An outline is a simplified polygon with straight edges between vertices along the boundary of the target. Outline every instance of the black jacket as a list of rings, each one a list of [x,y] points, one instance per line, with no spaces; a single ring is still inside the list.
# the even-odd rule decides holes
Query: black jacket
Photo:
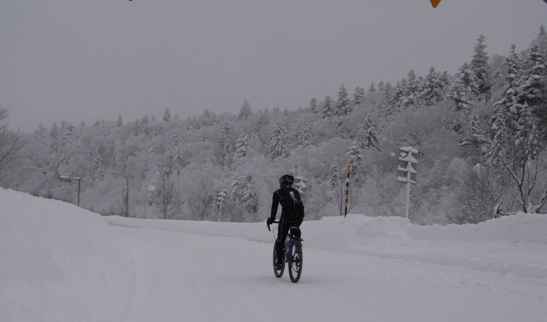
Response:
[[[295,189],[289,186],[283,186],[274,192],[272,201],[271,214],[270,218],[275,220],[279,203],[282,207],[282,210],[280,218],[283,218],[289,216],[289,220],[291,217],[294,206],[294,202],[290,194],[291,190],[295,196],[297,200],[301,200],[300,193]]]

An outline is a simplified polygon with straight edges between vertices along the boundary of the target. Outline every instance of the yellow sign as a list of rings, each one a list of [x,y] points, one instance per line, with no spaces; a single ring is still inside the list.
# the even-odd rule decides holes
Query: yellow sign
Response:
[[[441,1],[442,0],[430,0],[431,3],[434,8],[436,8]]]

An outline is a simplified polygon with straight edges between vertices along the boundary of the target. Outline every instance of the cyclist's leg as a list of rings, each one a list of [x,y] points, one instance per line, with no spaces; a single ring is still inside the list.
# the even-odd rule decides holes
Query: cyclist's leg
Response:
[[[276,251],[278,258],[278,262],[283,262],[284,254],[284,247],[285,241],[287,237],[290,226],[290,223],[285,220],[283,216],[282,216],[279,223],[278,228],[278,233],[276,243]]]

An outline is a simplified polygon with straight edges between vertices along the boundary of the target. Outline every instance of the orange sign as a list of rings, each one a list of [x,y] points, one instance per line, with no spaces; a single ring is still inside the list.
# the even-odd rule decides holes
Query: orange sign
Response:
[[[430,0],[431,3],[434,8],[436,8],[441,1],[442,0]]]

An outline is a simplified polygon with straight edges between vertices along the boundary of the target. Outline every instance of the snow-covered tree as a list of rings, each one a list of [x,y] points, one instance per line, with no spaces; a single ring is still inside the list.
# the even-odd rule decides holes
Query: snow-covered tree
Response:
[[[163,171],[169,176],[172,174],[180,175],[185,163],[183,152],[183,147],[185,143],[181,135],[173,134],[169,140],[166,146],[164,167]]]
[[[297,141],[297,146],[299,146],[306,147],[311,145],[311,139],[312,139],[309,128],[308,126],[302,126],[299,133]]]
[[[328,180],[330,184],[333,189],[337,189],[335,188],[340,185],[341,175],[341,171],[340,166],[337,162],[333,161],[330,165],[329,167],[328,174]]]
[[[252,114],[252,112],[251,107],[246,98],[245,97],[243,104],[240,109],[239,116],[240,120],[241,119],[247,120]]]
[[[309,107],[312,113],[319,113],[319,109],[317,101],[315,98],[312,98],[310,101]]]
[[[122,119],[121,115],[119,115],[117,121],[117,125],[118,127],[122,127],[123,125]]]
[[[216,114],[211,112],[206,108],[202,114],[199,118],[199,122],[204,126],[209,126],[215,123],[216,123]]]
[[[6,120],[8,116],[8,110],[4,108],[0,108],[0,177],[0,183],[3,178],[9,171],[10,167],[14,166],[14,162],[17,160],[19,152],[23,147],[23,141],[22,137],[19,133],[12,131],[8,128],[8,124]]]
[[[242,134],[244,135],[240,135],[235,144],[235,156],[236,160],[243,158],[247,155],[248,149],[248,141],[249,141],[247,133]]]
[[[162,171],[159,176],[159,180],[155,186],[155,191],[154,189],[155,197],[154,202],[160,210],[164,220],[165,219],[169,219],[180,210],[181,203],[181,193],[175,181],[174,176],[170,176],[167,172]]]
[[[236,204],[236,208],[247,211],[254,219],[258,210],[258,205],[259,199],[252,181],[252,176],[245,174],[236,177],[232,183],[232,190],[230,194],[232,201]]]
[[[360,107],[363,102],[364,96],[364,89],[361,88],[357,86],[354,92],[353,97],[353,104],[354,106],[358,106]],[[375,88],[374,87],[374,83],[371,84],[371,89]]]
[[[407,76],[406,86],[404,89],[404,98],[402,102],[402,107],[404,108],[410,105],[416,104],[418,95],[420,91],[420,83],[414,70],[410,70]]]
[[[171,114],[169,109],[165,109],[163,116],[163,118],[162,118],[164,122],[168,122],[172,120]]]
[[[225,122],[222,126],[222,130],[221,137],[219,143],[221,155],[220,156],[219,161],[223,167],[230,167],[231,163],[230,155],[233,146],[231,142],[232,142],[230,138],[231,134],[231,127],[229,123]]]
[[[322,118],[330,118],[334,116],[335,114],[334,108],[333,105],[334,104],[330,96],[331,95],[327,95],[324,102],[321,110],[321,114]]]
[[[507,85],[500,100],[494,104],[497,109],[496,115],[493,121],[494,138],[491,150],[488,156],[493,164],[499,164],[508,171],[514,182],[518,195],[517,199],[524,212],[535,212],[547,202],[547,191],[540,193],[538,199],[533,200],[539,173],[541,172],[539,160],[546,152],[547,143],[540,127],[540,120],[535,112],[539,109],[545,109],[547,102],[546,96],[545,71],[544,57],[539,51],[537,46],[533,46],[529,51],[524,71],[517,81],[516,71],[511,71],[510,67],[507,74]],[[513,52],[507,59],[507,64],[511,66],[514,62]]]
[[[361,149],[359,146],[359,143],[355,140],[354,140],[348,150],[348,151],[345,156],[348,158],[348,164],[351,164],[352,168],[353,169],[357,168],[360,164],[362,160]]]
[[[475,114],[473,114],[468,125],[468,132],[466,136],[459,142],[461,146],[472,144],[480,151],[483,153],[487,153],[490,149],[493,143],[486,132],[482,127],[479,117]]]
[[[379,144],[379,132],[377,126],[373,120],[368,116],[367,116],[359,132],[358,139],[358,144],[361,149],[368,148],[374,148],[380,151]]]
[[[489,72],[489,67],[488,62],[489,58],[486,52],[485,36],[480,35],[475,46],[474,50],[474,54],[472,60],[470,64],[470,68],[474,75],[476,82],[476,86],[477,87],[473,88],[475,94],[477,95],[484,101],[488,100],[490,96],[490,88],[491,88]]]
[[[456,111],[462,111],[465,115],[469,115],[474,104],[473,97],[474,94],[478,89],[475,76],[469,65],[470,64],[465,63],[460,69],[447,96],[450,99],[454,102],[456,107]]]
[[[441,74],[435,71],[435,70],[432,66],[429,72],[426,76],[423,83],[422,88],[418,96],[418,103],[424,105],[429,106],[434,105],[441,101],[443,96],[442,91],[445,85],[441,79]]]
[[[351,114],[353,109],[348,98],[348,94],[346,89],[344,85],[342,85],[339,90],[338,95],[338,99],[336,105],[335,114],[338,116],[343,116]]]
[[[204,142],[207,141],[207,131],[206,127],[203,127],[199,129],[199,140],[200,142]]]
[[[282,157],[284,158],[288,156],[288,137],[287,133],[286,128],[283,122],[280,121],[276,123],[273,132],[270,137],[268,149],[268,153],[273,160],[278,157]]]

